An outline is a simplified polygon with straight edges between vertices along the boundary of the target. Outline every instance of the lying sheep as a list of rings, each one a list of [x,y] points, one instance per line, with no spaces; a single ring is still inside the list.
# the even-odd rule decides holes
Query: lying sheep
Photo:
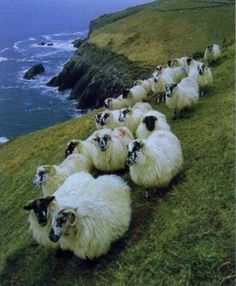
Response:
[[[123,98],[128,100],[130,104],[129,105],[129,106],[133,106],[136,103],[147,99],[147,92],[145,88],[143,86],[137,85],[138,86],[133,86],[133,87],[129,89],[125,89],[122,95]]]
[[[180,142],[176,136],[172,133],[168,131],[160,130],[161,131],[156,131],[147,138],[149,139],[137,139],[129,143],[128,150],[127,164],[129,167],[131,178],[136,184],[142,186],[146,188],[158,188],[167,187],[172,179],[182,170],[183,163],[183,159],[181,146]]]
[[[99,170],[108,172],[112,171],[116,171],[124,169],[127,155],[127,144],[131,141],[130,136],[131,138],[130,132],[127,128],[123,127],[122,129],[123,135],[119,137],[119,131],[115,128],[114,131],[107,129],[103,129],[99,130],[94,134],[92,139],[94,146],[91,153],[93,165]],[[118,130],[122,130],[119,128]]]
[[[73,175],[66,179],[65,181],[52,196],[50,196],[29,201],[24,207],[25,210],[29,211],[29,215],[28,219],[30,226],[30,230],[35,240],[41,245],[45,247],[56,247],[59,245],[54,243],[49,239],[49,235],[51,218],[51,214],[53,209],[58,209],[61,205],[68,206],[71,201],[75,201],[77,197],[81,195],[85,185],[87,185],[89,180],[93,177],[89,173],[81,172]],[[82,189],[79,194],[78,189]]]
[[[96,129],[111,128],[119,127],[123,125],[122,124],[119,120],[119,116],[120,112],[119,110],[115,110],[109,111],[111,110],[105,110],[104,112],[100,113],[95,116],[95,123]]]
[[[153,110],[154,111],[150,111],[144,114],[136,131],[136,138],[141,138],[145,139],[149,137],[152,133],[158,130],[165,130],[169,131],[170,129],[170,127],[167,122],[166,117],[165,115],[157,111]]]
[[[66,178],[75,173],[82,171],[86,171],[90,172],[93,167],[91,161],[81,154],[70,154],[60,165],[46,165],[38,167],[35,175],[33,181],[34,186],[42,185],[42,193],[46,196],[50,195],[56,191],[58,187],[62,185]]]
[[[98,179],[91,178],[90,182],[84,187],[83,192],[79,197],[70,204],[59,210],[56,208],[52,214],[52,222],[49,236],[52,242],[59,243],[62,249],[73,251],[75,255],[83,259],[92,259],[107,253],[111,245],[111,243],[123,236],[130,224],[131,214],[130,190],[126,183],[120,177],[113,175],[106,175],[96,178]]]
[[[205,49],[204,56],[204,60],[208,62],[209,63],[211,63],[218,60],[221,55],[220,47],[216,44],[212,44],[210,45]]]
[[[131,108],[136,109],[138,109],[145,113],[146,112],[153,110],[152,106],[148,103],[146,102],[138,102]]]
[[[151,94],[152,92],[152,78],[148,78],[150,79],[141,80],[137,80],[134,82],[134,86],[142,86],[146,91],[147,95]]]
[[[212,85],[213,79],[211,71],[211,69],[203,64],[201,65],[199,65],[196,67],[191,68],[189,72],[188,77],[193,79],[198,83],[200,91],[200,94],[203,94],[203,90],[208,87]]]
[[[123,98],[123,95],[118,96],[120,97],[114,98],[108,98],[104,100],[104,104],[105,108],[112,110],[118,110],[122,108],[130,106],[131,103],[132,102],[127,99]]]
[[[120,122],[126,127],[134,134],[137,128],[144,113],[139,109],[128,108],[124,108],[120,110],[119,119]]]
[[[67,144],[65,151],[65,157],[69,156],[70,154],[77,153],[84,155],[87,159],[91,161],[91,149],[93,146],[91,141],[92,135],[85,140],[75,139],[70,140]]]
[[[192,106],[198,102],[199,96],[199,88],[197,82],[191,78],[187,77],[182,80],[179,84],[166,85],[166,105],[173,110],[173,119],[176,119],[181,112],[192,107]]]
[[[169,72],[165,72],[165,71],[162,66],[158,66],[156,70],[153,74],[152,90],[155,96],[156,94],[157,98],[157,103],[161,103],[161,102],[165,101],[165,88],[166,84],[170,84],[174,83],[174,82]]]

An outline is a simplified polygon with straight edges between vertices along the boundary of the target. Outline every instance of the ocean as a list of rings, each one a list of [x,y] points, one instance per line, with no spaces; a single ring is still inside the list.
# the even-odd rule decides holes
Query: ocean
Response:
[[[103,14],[112,12],[143,3],[150,2],[150,0],[128,0],[124,1],[112,0],[69,0],[65,1],[59,0],[0,0],[0,115],[0,141],[10,138],[28,133],[70,119],[68,118],[77,117],[85,111],[75,109],[75,102],[67,100],[70,91],[62,92],[58,92],[57,89],[46,86],[46,82],[60,71],[63,65],[73,54],[75,50],[72,44],[72,40],[87,36],[89,24],[89,21]],[[46,71],[34,80],[24,80],[23,77],[24,72],[36,63],[42,63]],[[51,46],[46,45],[42,46],[38,45],[41,41],[54,44]]]

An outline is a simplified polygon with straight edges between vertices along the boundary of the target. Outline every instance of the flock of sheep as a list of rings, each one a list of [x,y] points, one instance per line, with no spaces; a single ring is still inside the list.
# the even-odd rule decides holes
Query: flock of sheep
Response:
[[[29,201],[23,208],[29,211],[29,223],[34,239],[41,245],[47,247],[58,247],[64,250],[72,250],[77,257],[93,259],[100,256],[109,250],[111,243],[123,236],[130,224],[131,214],[130,188],[122,178],[110,173],[129,168],[130,176],[133,182],[147,189],[167,187],[175,176],[182,170],[183,160],[181,145],[179,140],[171,131],[165,115],[153,109],[149,103],[143,102],[153,95],[157,97],[158,102],[166,101],[167,106],[173,109],[174,118],[198,101],[200,93],[208,86],[212,84],[212,76],[210,68],[202,62],[185,57],[170,60],[167,67],[158,66],[150,79],[144,80],[138,80],[132,88],[124,91],[117,99],[109,98],[104,101],[106,110],[96,115],[95,119],[96,131],[85,140],[74,139],[68,142],[65,153],[66,159],[58,165],[46,165],[38,167],[32,183],[36,186],[41,186],[43,197]],[[207,47],[204,56],[205,61],[209,63],[217,60],[220,56],[220,47],[215,44]],[[108,174],[94,177],[98,170]]]

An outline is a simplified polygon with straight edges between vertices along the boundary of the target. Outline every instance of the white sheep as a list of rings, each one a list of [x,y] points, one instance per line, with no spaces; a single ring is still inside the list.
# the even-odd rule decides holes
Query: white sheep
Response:
[[[221,52],[220,47],[216,44],[212,44],[210,45],[205,49],[204,56],[204,60],[205,60],[209,63],[211,63],[218,60],[221,55]]]
[[[115,110],[109,111],[111,110],[105,110],[104,112],[100,113],[95,116],[95,123],[96,129],[111,128],[113,128],[122,126],[122,124],[119,120],[120,110]]]
[[[138,109],[145,113],[146,112],[153,110],[152,106],[148,103],[146,102],[138,102],[131,108],[136,109]]]
[[[137,128],[144,113],[139,109],[128,108],[124,108],[120,110],[119,121],[126,127],[127,127],[134,135]]]
[[[147,95],[151,94],[152,92],[152,78],[148,78],[150,79],[141,80],[137,80],[134,82],[134,86],[142,86],[146,91]]]
[[[184,69],[186,73],[187,75],[188,73],[190,69],[190,68],[195,67],[198,65],[204,64],[200,61],[194,60],[194,59],[190,57],[185,56],[183,57],[174,59],[173,61],[173,65],[176,67],[180,67],[184,68]]]
[[[60,185],[64,182],[66,178],[75,173],[82,171],[86,171],[90,172],[93,167],[92,162],[87,157],[83,155],[78,153],[79,154],[72,154],[67,157],[61,164],[57,165],[46,165],[38,167],[32,183],[36,186],[41,185],[43,194],[46,196],[50,195],[55,192]]]
[[[199,88],[197,82],[191,78],[188,77],[183,79],[182,80],[179,84],[167,85],[166,86],[166,104],[169,108],[173,110],[173,119],[176,119],[179,114],[183,111],[190,108],[199,101]]]
[[[128,129],[124,127],[120,128],[118,130],[123,130],[122,132],[128,135],[119,136],[119,131],[115,128],[113,132],[111,129],[102,129],[97,131],[92,138],[94,146],[91,153],[93,165],[95,166],[95,168],[101,171],[116,171],[124,169],[127,155],[127,144],[133,139],[130,139],[131,135],[133,137]]]
[[[157,96],[157,102],[159,103],[163,101],[165,101],[165,88],[166,84],[173,84],[174,82],[170,73],[165,71],[165,70],[162,66],[158,66],[153,74],[152,89],[153,93]]]
[[[129,106],[133,106],[136,103],[140,101],[146,100],[147,98],[147,93],[146,89],[142,86],[138,85],[137,86],[133,86],[133,87],[129,89],[125,89],[123,92],[122,96],[123,98],[128,100],[130,104],[129,105]]]
[[[170,127],[167,122],[166,117],[165,115],[155,110],[153,110],[144,114],[136,131],[136,138],[141,138],[145,139],[149,137],[151,134],[157,130],[165,130],[169,131],[170,129]]]
[[[59,209],[61,205],[66,206],[71,205],[71,202],[75,201],[81,194],[84,190],[84,186],[88,184],[88,182],[93,177],[89,173],[83,172],[79,172],[67,178],[65,181],[52,196],[45,197],[34,200],[29,201],[24,207],[25,210],[29,211],[29,215],[28,220],[30,226],[30,230],[35,240],[41,245],[45,247],[57,247],[59,243],[54,243],[49,239],[49,235],[51,219],[52,209]],[[77,192],[79,188],[80,192]]]
[[[172,133],[168,131],[160,130],[161,131],[156,131],[152,134],[146,139],[137,139],[129,143],[128,150],[127,164],[129,167],[131,178],[136,184],[142,186],[146,188],[158,188],[167,187],[172,179],[182,170],[183,163],[183,159],[181,146],[180,142],[176,136]]]
[[[69,205],[65,206],[59,210],[57,208],[52,214],[52,219],[51,230],[49,236],[53,242],[59,242],[61,249],[69,250],[73,251],[75,255],[83,259],[92,259],[107,253],[110,247],[112,242],[122,237],[129,227],[131,217],[130,194],[130,190],[126,183],[120,177],[113,175],[104,175],[94,179],[93,177],[83,189],[83,193]]]
[[[126,107],[130,106],[130,105],[132,102],[130,100],[123,98],[123,95],[118,96],[120,97],[114,98],[108,98],[104,100],[104,106],[108,109],[112,110],[116,110]]]
[[[208,87],[212,85],[213,81],[212,72],[211,74],[211,69],[203,64],[202,64],[195,67],[191,68],[188,74],[188,77],[193,79],[198,83],[200,91],[200,94],[203,94],[203,90]]]

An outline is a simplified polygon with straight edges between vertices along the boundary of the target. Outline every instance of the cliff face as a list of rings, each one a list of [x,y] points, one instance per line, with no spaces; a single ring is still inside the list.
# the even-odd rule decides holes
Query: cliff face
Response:
[[[103,103],[104,99],[111,96],[115,97],[122,93],[123,87],[130,87],[135,78],[144,77],[149,73],[151,69],[145,68],[141,68],[136,64],[125,57],[111,52],[107,49],[103,49],[96,47],[96,45],[85,42],[79,48],[72,59],[71,59],[65,64],[63,69],[58,76],[51,79],[48,83],[49,86],[57,87],[60,91],[68,89],[72,89],[69,98],[78,100],[77,108],[89,108],[100,107]]]
[[[234,41],[234,1],[218,1],[170,0],[166,1],[160,0],[125,10],[120,12],[102,16],[95,20],[91,21],[89,35],[85,42],[78,41],[75,45],[78,49],[73,58],[66,63],[59,75],[50,80],[48,84],[52,86],[57,86],[60,90],[71,89],[70,99],[78,99],[77,108],[92,108],[101,106],[105,98],[118,96],[125,87],[131,87],[134,80],[150,76],[155,66],[159,64],[165,65],[168,59],[186,55],[198,58],[210,43],[217,43],[222,47],[227,46]]]

